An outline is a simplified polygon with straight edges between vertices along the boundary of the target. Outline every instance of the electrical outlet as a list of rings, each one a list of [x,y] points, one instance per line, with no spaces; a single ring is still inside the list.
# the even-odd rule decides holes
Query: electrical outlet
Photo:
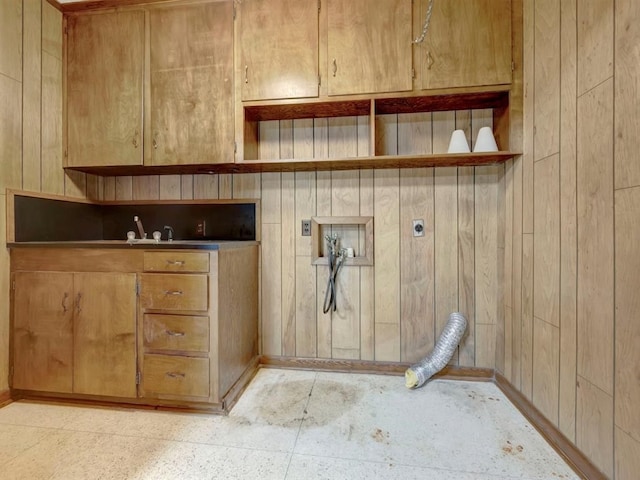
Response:
[[[415,219],[417,220],[413,220],[413,236],[416,237],[420,237],[425,235],[424,228],[424,221],[421,219]]]
[[[302,220],[302,231],[301,235],[304,236],[311,236],[311,220]]]
[[[196,235],[201,237],[205,237],[206,235],[206,221],[204,220],[198,220],[196,224]]]

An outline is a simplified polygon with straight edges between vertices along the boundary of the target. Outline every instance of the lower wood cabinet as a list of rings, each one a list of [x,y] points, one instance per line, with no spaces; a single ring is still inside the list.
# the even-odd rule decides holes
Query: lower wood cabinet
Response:
[[[124,273],[70,273],[48,272],[15,272],[14,277],[14,313],[13,388],[30,390],[128,397],[136,396],[136,362],[135,349],[136,327],[136,275]]]
[[[258,246],[250,246],[222,250],[181,252],[176,250],[156,251],[106,249],[16,248],[11,250],[12,300],[11,389],[20,396],[61,396],[155,405],[186,406],[197,408],[227,409],[249,379],[257,364],[258,272]]]

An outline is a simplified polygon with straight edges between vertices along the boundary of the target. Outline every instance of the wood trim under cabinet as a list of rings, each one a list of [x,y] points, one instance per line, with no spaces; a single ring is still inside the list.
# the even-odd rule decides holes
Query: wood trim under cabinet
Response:
[[[559,429],[551,422],[520,392],[500,373],[496,371],[494,382],[510,401],[525,417],[573,470],[578,475],[583,479],[594,480],[607,480],[607,476],[602,473],[569,439],[561,433]]]

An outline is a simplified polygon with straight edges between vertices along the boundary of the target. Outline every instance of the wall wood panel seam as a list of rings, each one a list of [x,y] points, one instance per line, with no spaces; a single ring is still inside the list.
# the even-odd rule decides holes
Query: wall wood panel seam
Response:
[[[576,97],[579,99],[587,95],[600,87],[604,84],[611,80],[615,80],[615,76],[611,75],[600,82]],[[614,90],[615,92],[615,88],[614,86]]]

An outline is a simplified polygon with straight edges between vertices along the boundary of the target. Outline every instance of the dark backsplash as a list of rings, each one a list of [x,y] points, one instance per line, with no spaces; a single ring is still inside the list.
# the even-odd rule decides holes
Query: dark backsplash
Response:
[[[16,195],[14,205],[16,241],[75,241],[102,240],[125,240],[127,231],[135,231],[139,237],[133,218],[136,214],[140,218],[149,239],[155,230],[162,232],[162,238],[167,239],[167,233],[163,226],[172,226],[175,240],[256,240],[256,209],[254,203],[190,204],[99,205]],[[204,235],[197,233],[197,224],[204,221],[205,226]]]

